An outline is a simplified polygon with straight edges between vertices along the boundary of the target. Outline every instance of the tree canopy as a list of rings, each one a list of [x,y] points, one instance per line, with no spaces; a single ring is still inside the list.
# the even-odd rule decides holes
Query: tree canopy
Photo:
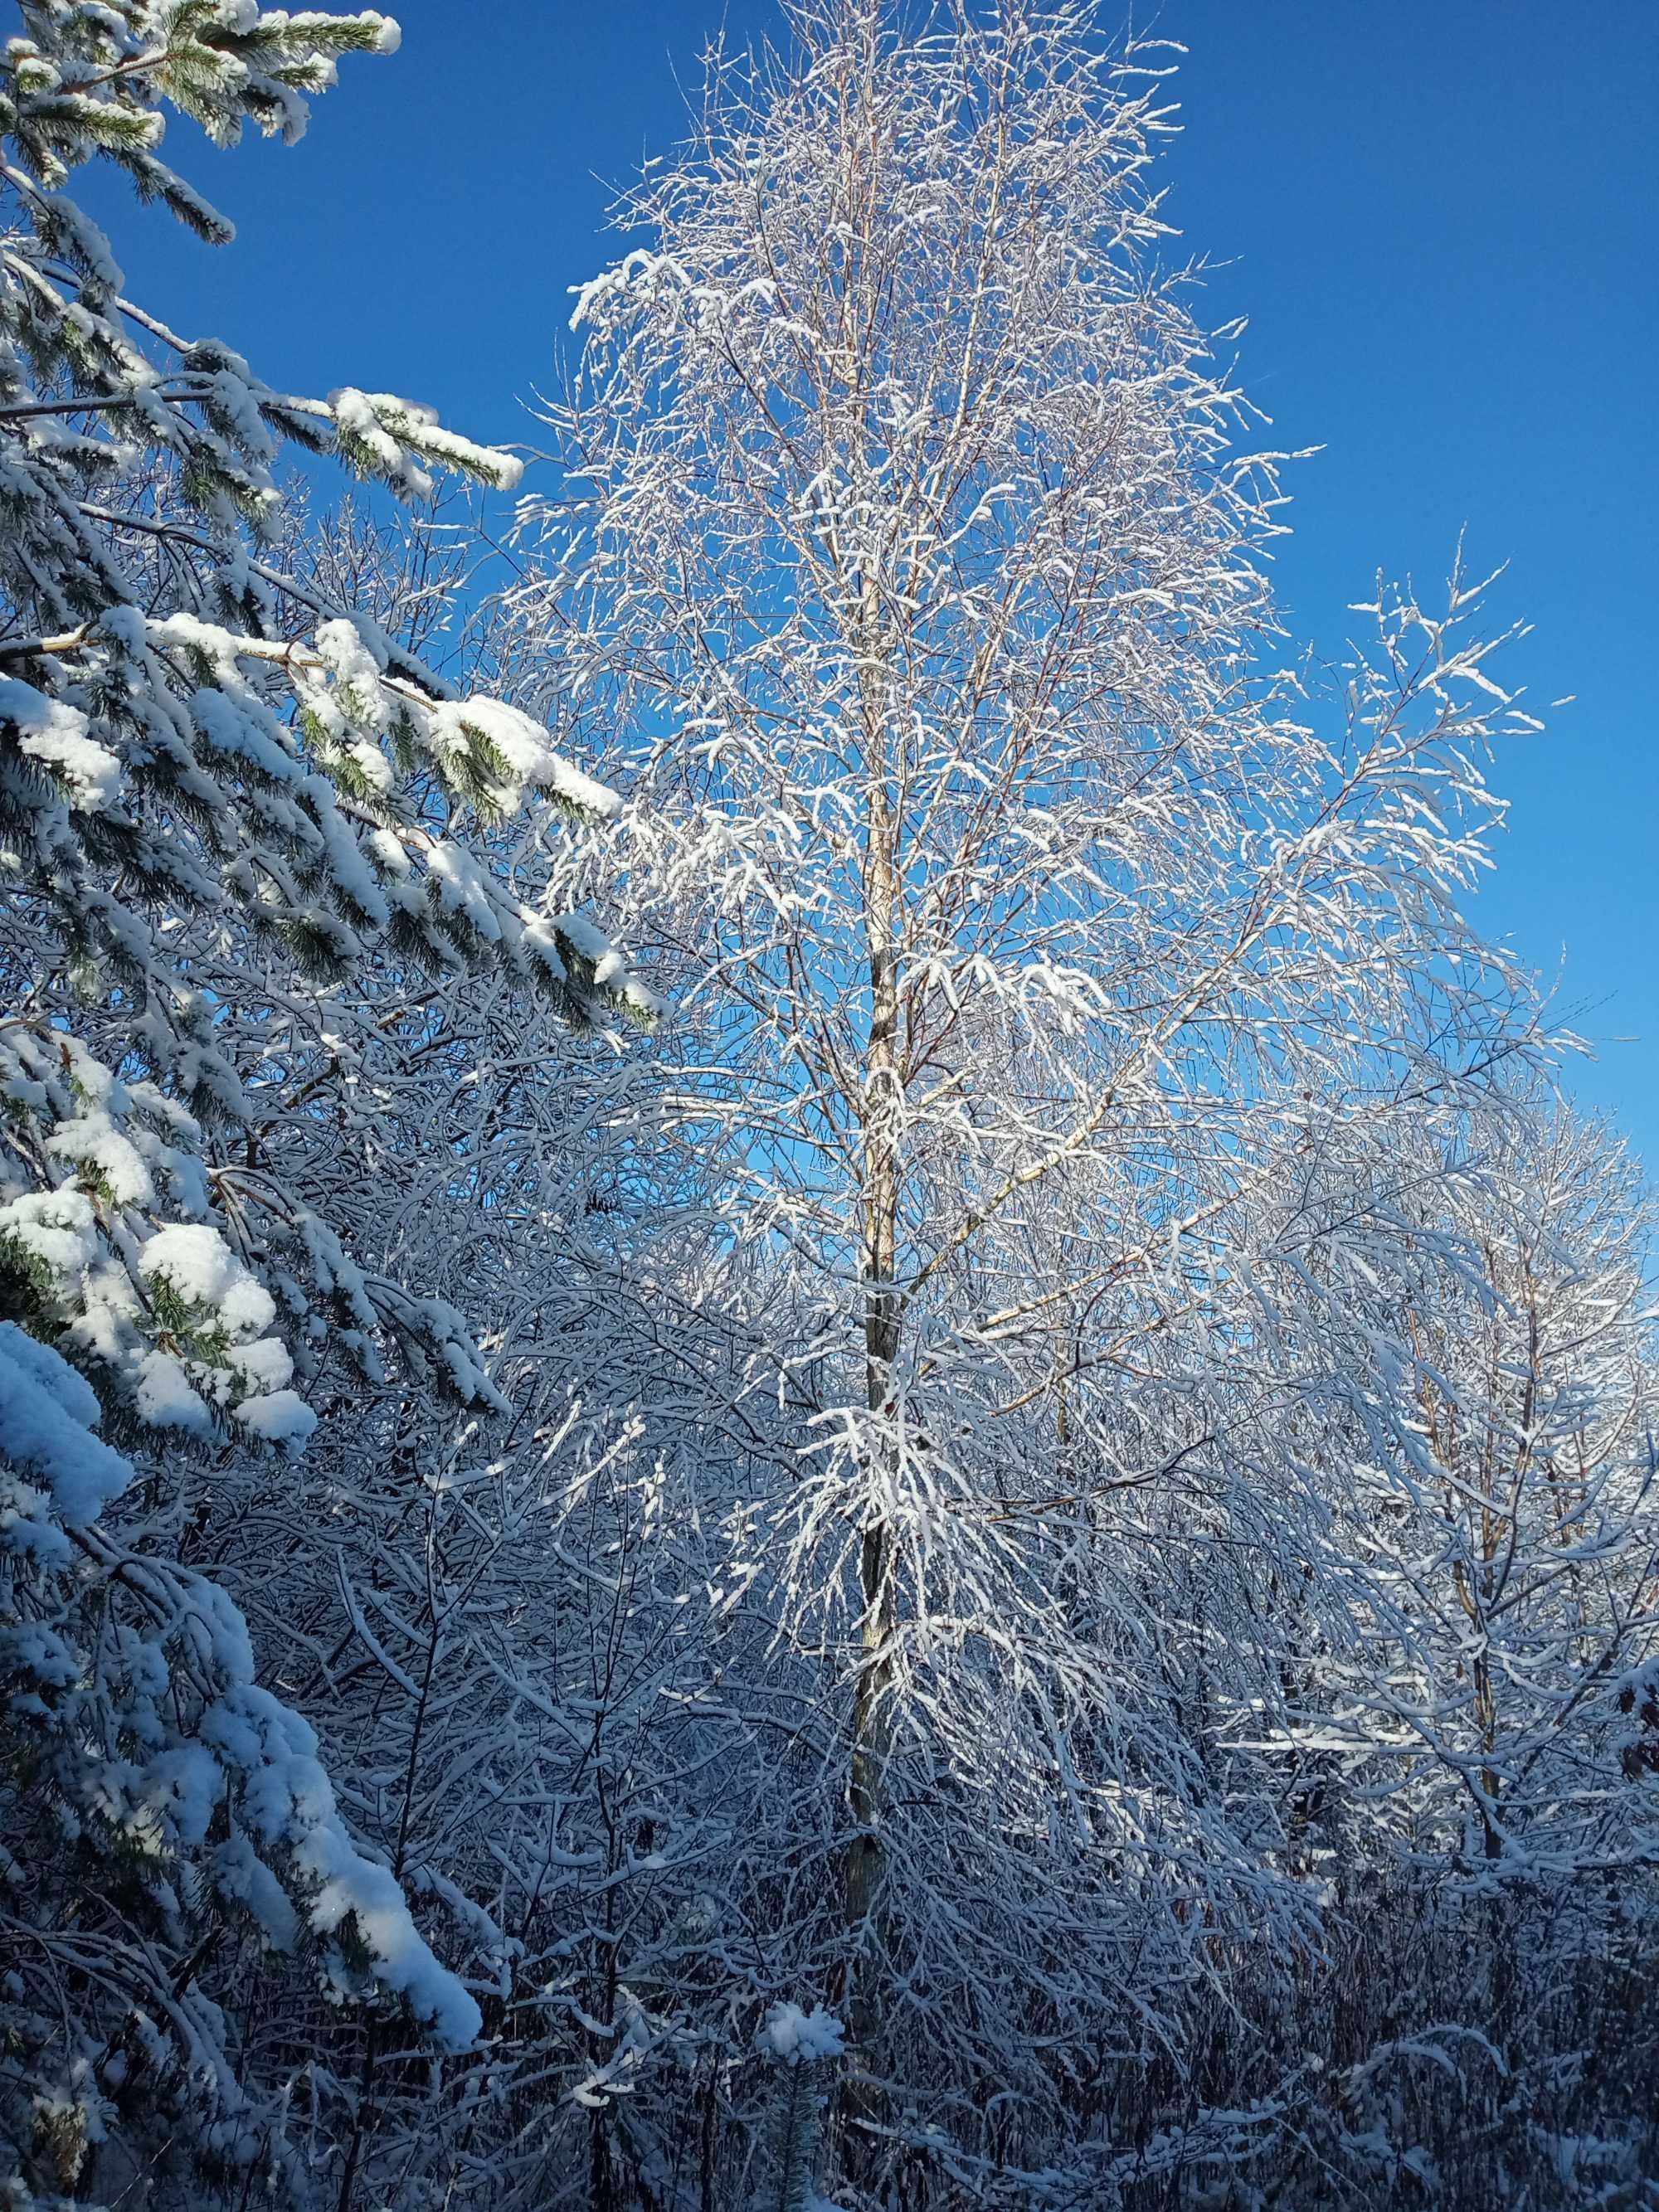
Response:
[[[884,0],[791,0],[775,52],[714,49],[690,137],[620,202],[621,254],[580,288],[536,474],[385,392],[294,396],[137,301],[72,185],[95,160],[218,246],[231,228],[159,155],[170,110],[228,145],[247,125],[291,142],[343,58],[392,54],[396,24],[230,0],[24,0],[0,86],[0,2173],[10,2207],[355,2212],[967,2212],[973,2208],[1645,2205],[1659,2162],[1649,2100],[1659,1737],[1650,1204],[1638,1165],[1556,1094],[1564,1051],[1531,976],[1468,919],[1504,808],[1488,775],[1533,716],[1511,690],[1492,588],[1454,567],[1443,602],[1379,584],[1337,672],[1296,659],[1269,586],[1283,472],[1174,258],[1160,187],[1173,57],[1079,0],[911,10]],[[445,483],[494,502],[487,525],[434,518]],[[471,556],[507,543],[500,589],[476,584]]]

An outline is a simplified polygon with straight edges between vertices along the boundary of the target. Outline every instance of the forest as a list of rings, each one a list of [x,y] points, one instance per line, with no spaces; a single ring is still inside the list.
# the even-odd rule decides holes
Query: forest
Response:
[[[230,222],[160,150],[299,135],[337,76],[398,67],[393,21],[224,0],[18,0],[0,64],[0,2193],[7,2212],[1316,2212],[1659,2208],[1659,1383],[1648,1185],[1616,1130],[1570,1103],[1570,1036],[1530,969],[1468,918],[1501,820],[1504,746],[1536,727],[1487,579],[1376,588],[1340,668],[1301,655],[1273,598],[1285,470],[1188,286],[1161,201],[1176,57],[1091,0],[787,0],[772,48],[714,47],[681,143],[646,164],[617,212],[618,254],[574,292],[567,363],[538,401],[534,465],[377,390],[299,396],[137,299],[76,179],[97,168],[233,258]]]

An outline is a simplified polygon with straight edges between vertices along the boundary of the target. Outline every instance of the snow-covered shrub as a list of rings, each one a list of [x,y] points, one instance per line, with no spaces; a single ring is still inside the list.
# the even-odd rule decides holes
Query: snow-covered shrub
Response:
[[[823,2102],[818,2067],[843,2057],[843,2025],[818,2004],[807,2013],[793,2002],[781,2002],[770,2007],[757,2040],[762,2050],[777,2063],[770,2142],[771,2175],[756,2203],[756,2212],[838,2212],[814,2189]]]

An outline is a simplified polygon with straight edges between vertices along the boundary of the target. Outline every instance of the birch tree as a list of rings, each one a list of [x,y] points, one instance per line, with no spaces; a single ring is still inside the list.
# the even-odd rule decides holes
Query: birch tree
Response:
[[[1080,1489],[1054,1469],[1091,1424],[1122,1448],[1141,1355],[1189,1315],[1212,1346],[1237,1319],[1267,1190],[1305,1133],[1307,1103],[1369,1140],[1392,1115],[1431,1115],[1485,1080],[1528,1029],[1523,989],[1478,948],[1458,916],[1496,811],[1480,770],[1492,737],[1525,722],[1491,673],[1474,586],[1456,577],[1444,613],[1395,593],[1370,606],[1342,698],[1309,713],[1294,680],[1272,678],[1277,630],[1262,561],[1279,522],[1278,458],[1248,443],[1249,414],[1188,305],[1151,166],[1170,121],[1159,51],[1107,46],[1088,6],[952,7],[915,21],[872,0],[792,7],[788,52],[737,61],[716,52],[690,145],[624,195],[617,222],[636,242],[576,299],[580,359],[550,418],[567,483],[522,510],[545,569],[516,596],[527,651],[541,639],[583,728],[626,746],[654,883],[708,894],[689,935],[668,893],[635,892],[629,921],[693,978],[683,1005],[688,1141],[725,1148],[732,1234],[775,1255],[774,1357],[817,1394],[819,1446],[778,1511],[795,1617],[846,1644],[842,1986],[856,2069],[853,2121],[884,2125],[891,2014],[927,1986],[924,1887],[889,1844],[923,1793],[974,1820],[991,1712],[1008,1721],[1010,1769],[1109,1851],[1125,1844],[1116,1808],[1162,1800],[1147,1771],[1079,1774],[1073,1732],[1106,1686],[1061,1595]],[[1206,1445],[1202,1421],[1119,1473],[1139,1483]],[[1022,1899],[1041,1914],[1017,1850],[997,1863]],[[1010,2032],[991,1999],[981,2063]],[[1006,1987],[1028,1985],[1016,1937]]]
[[[1367,1637],[1334,1662],[1323,1725],[1374,1737],[1409,1809],[1408,1843],[1467,1864],[1505,1863],[1514,1881],[1533,1863],[1608,1870],[1640,1858],[1646,1844],[1632,1832],[1611,1721],[1613,1693],[1649,1658],[1653,1575],[1653,1350],[1647,1310],[1650,1202],[1628,1155],[1610,1133],[1534,1096],[1471,1126],[1456,1156],[1402,1143],[1389,1164],[1401,1209],[1420,1232],[1398,1246],[1403,1265],[1388,1285],[1349,1284],[1344,1299],[1363,1330],[1403,1315],[1417,1417],[1379,1454],[1362,1437],[1328,1491],[1346,1508],[1337,1544],[1365,1565],[1380,1646]],[[1356,1331],[1341,1354],[1356,1374],[1367,1362]]]

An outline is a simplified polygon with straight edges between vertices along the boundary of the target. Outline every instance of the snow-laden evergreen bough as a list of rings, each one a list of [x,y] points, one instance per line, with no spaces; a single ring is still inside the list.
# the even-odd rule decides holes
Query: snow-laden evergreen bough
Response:
[[[532,908],[468,847],[466,830],[544,799],[582,817],[614,812],[617,801],[557,754],[542,727],[498,701],[463,697],[383,635],[371,616],[331,606],[260,556],[283,510],[273,471],[284,442],[335,455],[406,497],[429,490],[433,465],[510,484],[520,464],[442,430],[421,407],[348,390],[316,403],[276,393],[223,344],[183,341],[126,299],[106,241],[60,188],[76,163],[102,155],[212,238],[225,228],[159,160],[162,102],[176,103],[228,142],[248,118],[293,137],[342,51],[386,49],[396,29],[381,17],[298,18],[225,8],[25,9],[31,36],[9,48],[5,83],[9,226],[4,246],[5,635],[0,640],[0,808],[3,808],[7,1024],[0,1036],[37,1189],[14,1199],[0,1227],[9,1263],[43,1298],[82,1304],[84,1343],[135,1402],[187,1430],[222,1407],[275,1436],[283,1419],[234,1369],[207,1354],[160,1371],[145,1342],[147,1304],[116,1283],[137,1261],[111,1235],[123,1212],[203,1207],[184,1168],[204,1123],[251,1127],[247,1078],[259,1054],[292,1049],[293,1005],[264,1003],[291,976],[326,1032],[325,990],[371,952],[437,970],[496,962],[554,992],[571,1013],[649,1004],[623,965],[580,917]],[[374,1303],[328,1240],[260,1186],[253,1144],[235,1202],[288,1256],[284,1297],[330,1299],[368,1336]],[[180,1340],[201,1356],[235,1274],[233,1252],[221,1264],[156,1273],[185,1322]],[[422,1323],[463,1396],[477,1389],[458,1331],[435,1313]],[[143,1077],[111,1090],[64,1054],[63,1034],[109,1044],[110,1072]],[[105,1215],[58,1190],[97,1185]],[[263,1024],[263,1039],[227,1034],[236,1020]]]
[[[114,2197],[179,2133],[228,2172],[285,2163],[270,2113],[246,2094],[203,1972],[222,1946],[240,1948],[246,1973],[261,1948],[288,1953],[304,1942],[337,1995],[396,1994],[442,2045],[463,2047],[478,2033],[477,2005],[418,1935],[392,1872],[360,1854],[340,1821],[312,1729],[259,1684],[243,1617],[212,1582],[149,1550],[129,1548],[100,1524],[136,1480],[134,1468],[96,1435],[100,1407],[88,1383],[54,1352],[5,1321],[0,1336],[0,1657],[9,1694],[6,1732],[7,2045],[0,2108],[23,2182],[45,2198],[84,2188],[95,2146],[98,2193]],[[133,2100],[145,2118],[130,2132]]]
[[[427,498],[440,471],[511,486],[520,464],[444,429],[424,407],[346,386],[321,401],[279,393],[218,338],[186,338],[128,296],[110,243],[69,192],[77,167],[101,159],[216,245],[230,227],[160,155],[167,106],[230,145],[247,122],[292,142],[343,55],[392,51],[391,18],[260,10],[251,0],[25,4],[0,70],[0,1451],[6,1716],[0,1814],[6,1852],[3,2159],[23,2197],[161,2187],[188,2167],[241,2189],[295,2178],[283,2115],[294,2069],[252,2048],[251,2018],[215,2001],[252,1984],[261,1953],[294,1953],[314,1987],[367,1999],[441,2047],[472,2039],[478,2008],[417,1936],[388,1865],[361,1856],[341,1824],[307,1725],[258,1687],[245,1626],[211,1581],[179,1564],[180,1470],[194,1454],[301,1450],[331,1371],[375,1389],[399,1374],[464,1403],[497,1403],[466,1322],[450,1303],[359,1266],[332,1224],[268,1155],[270,1085],[304,1062],[318,1101],[349,1054],[329,995],[371,963],[403,988],[489,971],[578,1023],[650,1017],[652,1000],[590,922],[483,843],[503,819],[600,819],[617,807],[524,713],[457,690],[358,610],[284,563],[283,449],[330,456],[405,501]]]

